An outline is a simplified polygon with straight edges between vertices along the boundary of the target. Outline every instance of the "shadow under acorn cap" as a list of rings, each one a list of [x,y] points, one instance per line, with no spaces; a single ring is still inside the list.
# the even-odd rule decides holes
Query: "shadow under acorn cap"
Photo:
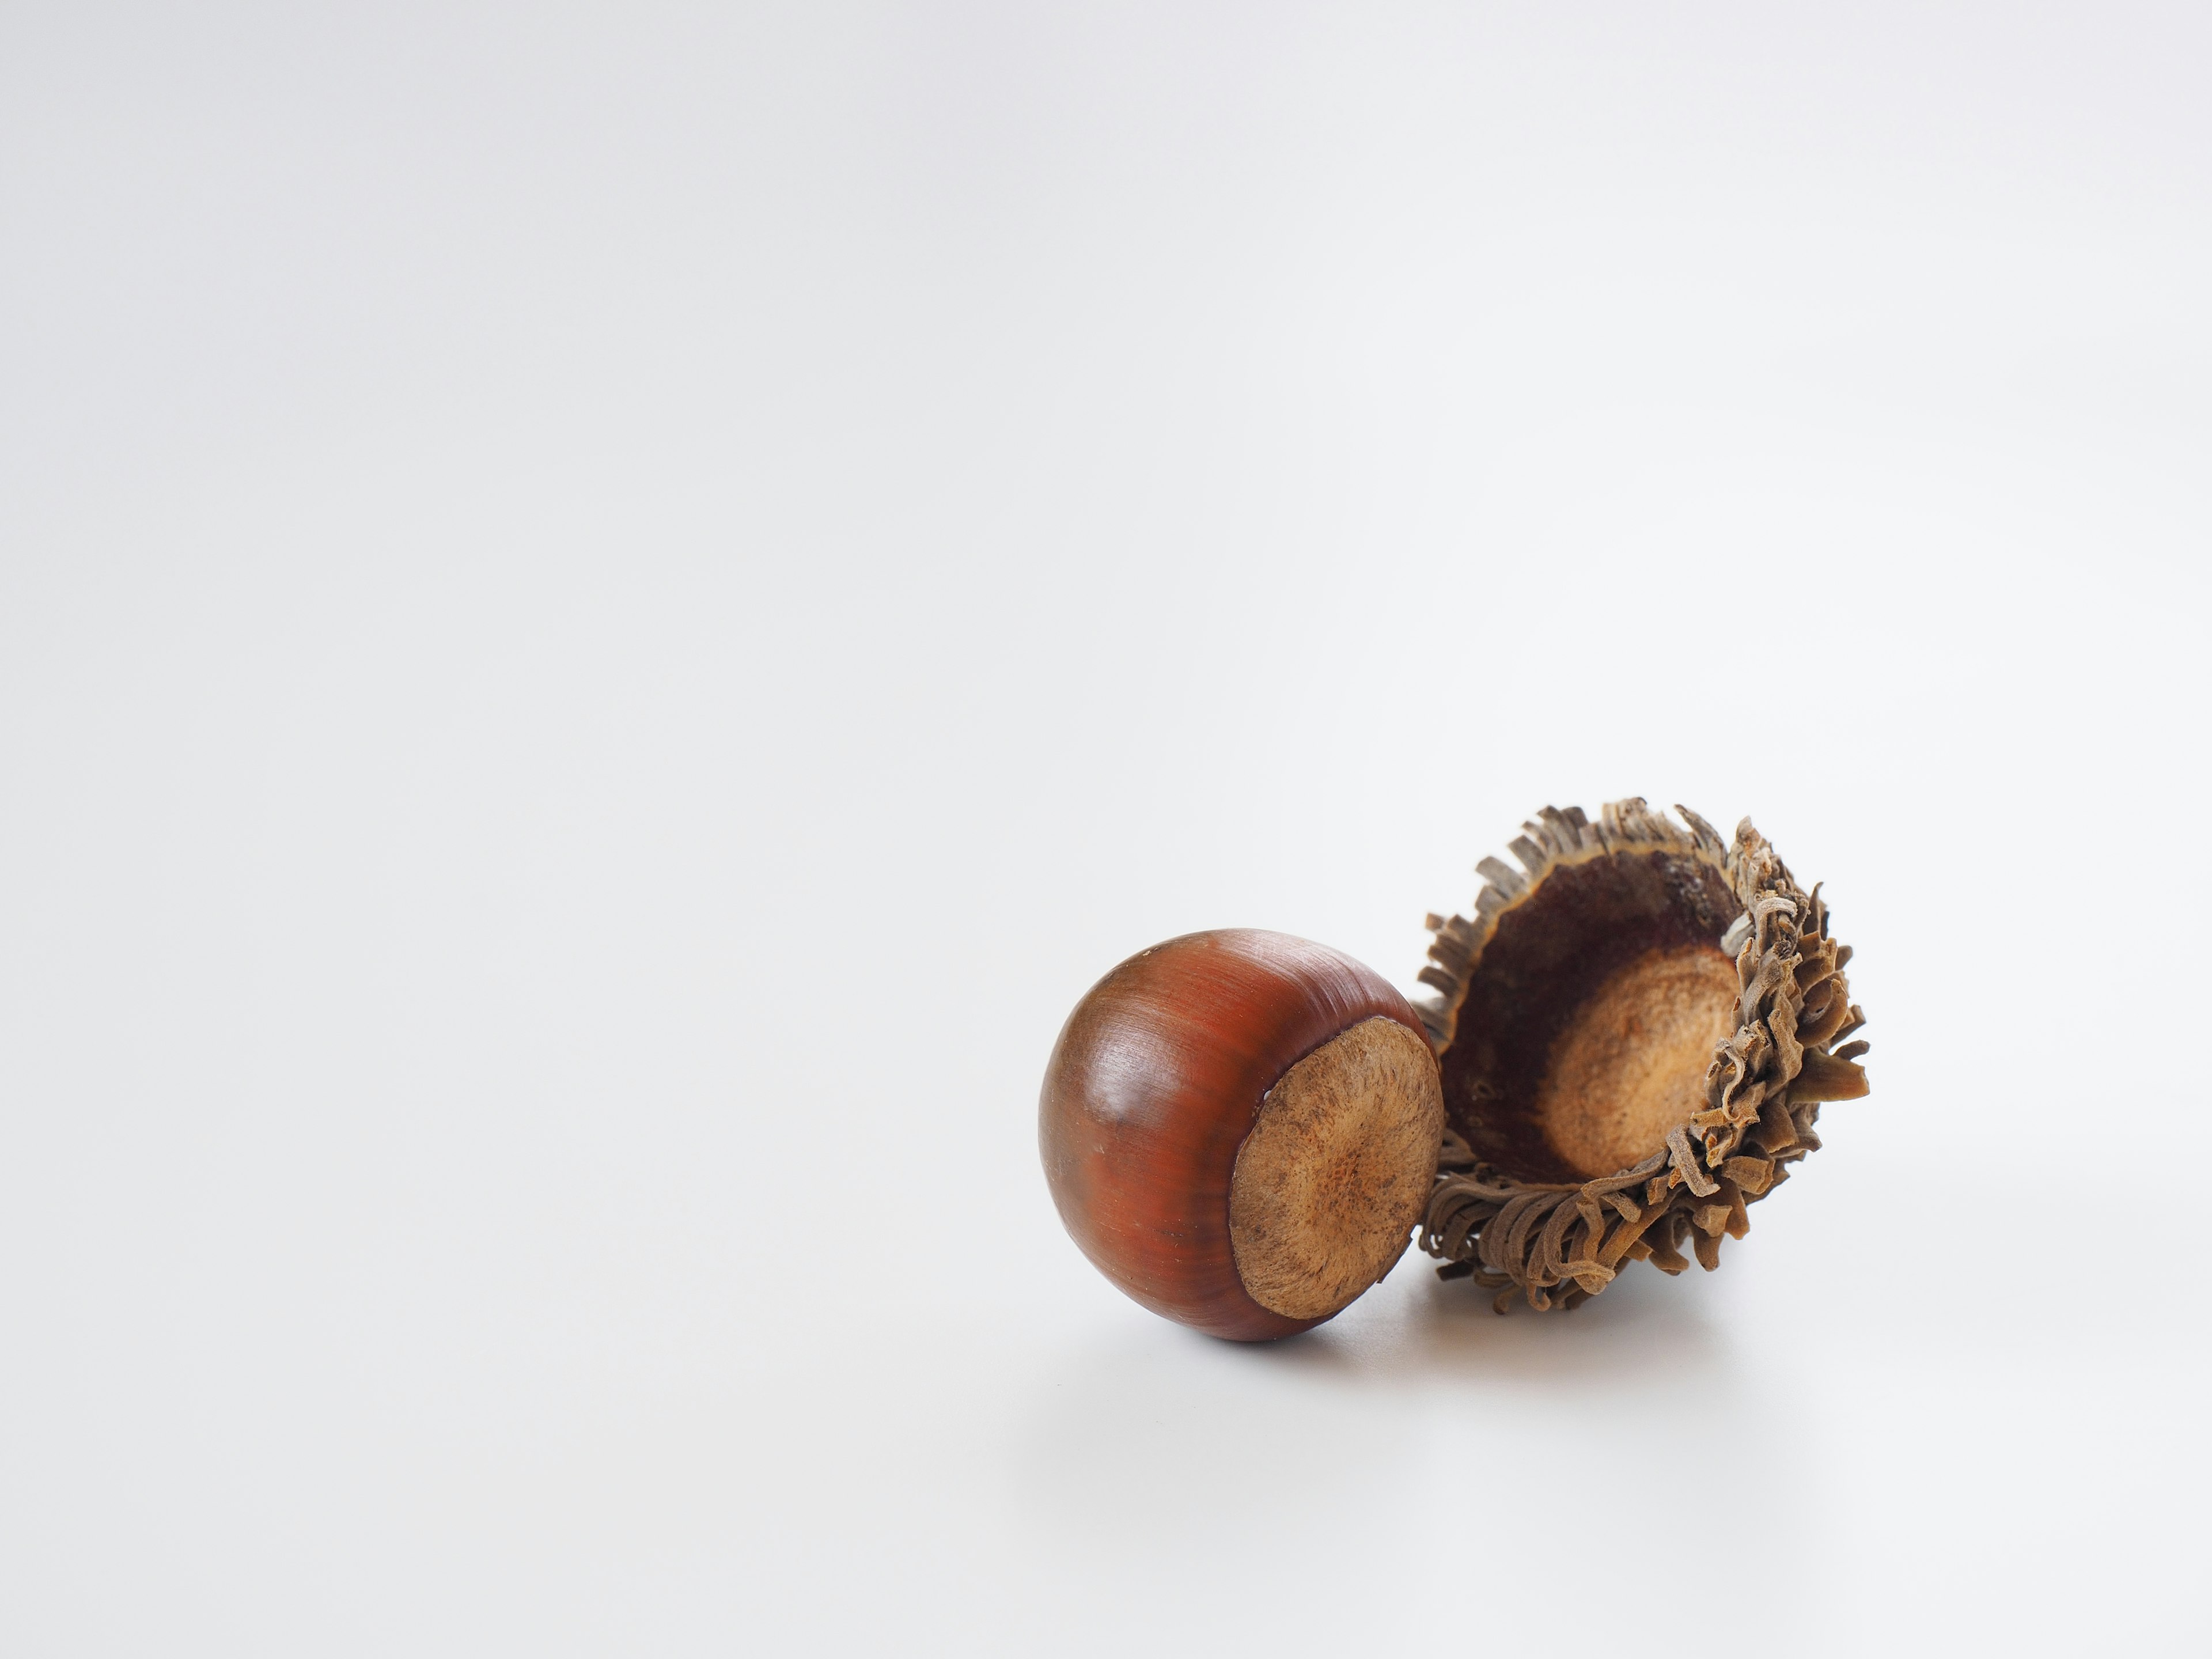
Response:
[[[1423,1223],[1422,1248],[1445,1262],[1439,1273],[1494,1289],[1499,1313],[1521,1297],[1539,1310],[1574,1306],[1602,1291],[1626,1263],[1647,1259],[1669,1274],[1686,1270],[1685,1241],[1707,1271],[1718,1266],[1720,1237],[1746,1236],[1748,1205],[1769,1194],[1819,1145],[1819,1103],[1865,1096],[1864,1042],[1844,1042],[1865,1023],[1842,973],[1851,951],[1834,942],[1818,888],[1807,894],[1747,817],[1727,845],[1702,817],[1678,805],[1687,830],[1633,797],[1606,805],[1595,823],[1578,808],[1546,808],[1510,846],[1525,870],[1486,857],[1474,917],[1427,918],[1434,939],[1420,980],[1440,994],[1414,1005],[1437,1051],[1447,1116],[1439,1169]]]

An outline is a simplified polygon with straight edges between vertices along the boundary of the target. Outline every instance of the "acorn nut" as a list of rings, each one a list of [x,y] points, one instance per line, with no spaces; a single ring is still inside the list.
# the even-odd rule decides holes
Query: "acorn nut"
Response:
[[[1060,1033],[1040,1097],[1039,1145],[1050,1189],[1066,1230],[1090,1260],[1123,1291],[1154,1311],[1219,1337],[1260,1341],[1296,1334],[1332,1317],[1389,1272],[1403,1252],[1431,1195],[1445,1121],[1438,1069],[1419,1017],[1401,994],[1373,970],[1332,949],[1274,932],[1235,929],[1186,934],[1125,960],[1084,996]]]

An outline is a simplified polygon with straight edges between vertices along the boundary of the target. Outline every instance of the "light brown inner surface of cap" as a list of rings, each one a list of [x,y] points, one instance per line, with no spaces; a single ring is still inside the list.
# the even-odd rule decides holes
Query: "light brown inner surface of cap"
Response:
[[[1735,966],[1717,946],[1694,945],[1651,951],[1612,974],[1584,1000],[1554,1040],[1536,1102],[1536,1115],[1556,1152],[1587,1178],[1601,1177],[1635,1164],[1662,1147],[1669,1131],[1706,1106],[1704,1079],[1717,1046],[1735,1030],[1739,987]]]
[[[1377,1016],[1349,1029],[1293,1065],[1268,1092],[1237,1159],[1230,1192],[1230,1229],[1236,1267],[1248,1294],[1261,1305],[1291,1319],[1318,1319],[1336,1313],[1382,1277],[1402,1254],[1426,1201],[1435,1170],[1443,1119],[1437,1065],[1425,1040],[1395,1020]]]

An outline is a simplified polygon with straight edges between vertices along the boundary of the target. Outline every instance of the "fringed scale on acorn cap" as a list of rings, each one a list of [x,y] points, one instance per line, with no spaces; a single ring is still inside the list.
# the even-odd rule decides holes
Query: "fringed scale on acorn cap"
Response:
[[[1865,1023],[1842,971],[1851,952],[1832,939],[1818,888],[1806,894],[1747,817],[1729,846],[1698,815],[1678,805],[1687,831],[1637,797],[1606,805],[1595,824],[1578,809],[1546,808],[1510,846],[1526,872],[1486,857],[1474,917],[1427,918],[1434,939],[1420,979],[1441,995],[1418,1007],[1438,1054],[1448,1123],[1421,1240],[1444,1278],[1469,1277],[1497,1295],[1499,1313],[1522,1295],[1538,1310],[1574,1306],[1601,1291],[1628,1262],[1648,1259],[1670,1275],[1686,1270],[1685,1242],[1707,1271],[1717,1267],[1720,1237],[1745,1236],[1747,1205],[1771,1193],[1819,1142],[1819,1103],[1864,1096],[1863,1042],[1844,1042]]]

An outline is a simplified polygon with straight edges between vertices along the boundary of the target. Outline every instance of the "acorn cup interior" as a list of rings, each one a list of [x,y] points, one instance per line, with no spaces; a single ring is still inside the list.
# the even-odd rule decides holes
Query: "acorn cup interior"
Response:
[[[1717,1265],[1719,1238],[1746,1233],[1746,1207],[1787,1179],[1790,1167],[1817,1147],[1818,1103],[1864,1094],[1863,1042],[1833,1048],[1863,1022],[1841,971],[1850,952],[1831,939],[1819,893],[1805,894],[1747,819],[1728,845],[1699,817],[1680,807],[1687,830],[1633,799],[1610,804],[1593,823],[1577,809],[1546,809],[1511,845],[1523,869],[1487,858],[1475,917],[1429,918],[1436,937],[1422,980],[1443,994],[1419,1010],[1437,1049],[1447,1125],[1442,1163],[1424,1225],[1423,1246],[1446,1262],[1441,1272],[1497,1290],[1498,1311],[1522,1296],[1538,1310],[1587,1300],[1634,1260],[1681,1272],[1685,1242],[1708,1269]]]
[[[1717,1046],[1734,1031],[1738,989],[1734,965],[1719,940],[1739,908],[1718,870],[1662,851],[1620,851],[1559,867],[1519,905],[1504,912],[1458,1012],[1459,1039],[1447,1049],[1441,1069],[1448,1116],[1476,1154],[1502,1171],[1526,1181],[1576,1182],[1614,1173],[1652,1151],[1703,1104],[1705,1073]]]

